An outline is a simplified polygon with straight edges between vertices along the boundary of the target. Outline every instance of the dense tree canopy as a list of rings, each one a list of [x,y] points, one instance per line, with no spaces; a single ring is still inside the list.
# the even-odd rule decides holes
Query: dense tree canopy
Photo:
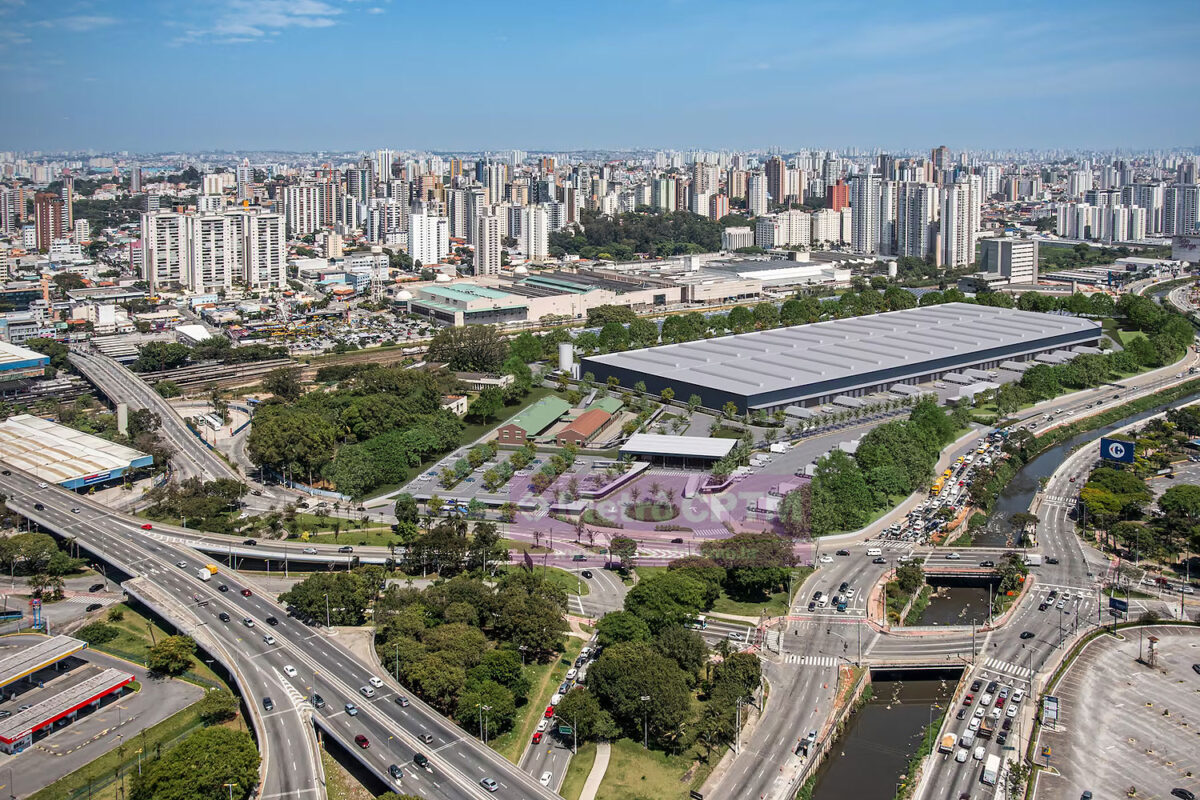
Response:
[[[241,800],[249,797],[258,783],[259,756],[249,732],[225,727],[206,727],[188,736],[155,758],[146,760],[140,774],[132,775],[130,800],[216,800],[229,797],[232,783],[232,797]]]

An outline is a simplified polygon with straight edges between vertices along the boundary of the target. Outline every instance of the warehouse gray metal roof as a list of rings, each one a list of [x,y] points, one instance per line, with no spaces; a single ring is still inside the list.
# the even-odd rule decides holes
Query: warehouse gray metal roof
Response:
[[[959,356],[966,359],[979,350],[1036,342],[1050,336],[1095,331],[1099,336],[1100,324],[1083,318],[959,303],[938,305],[668,345],[591,357],[587,361],[656,375],[668,382],[674,380],[743,395],[751,395],[806,384]]]

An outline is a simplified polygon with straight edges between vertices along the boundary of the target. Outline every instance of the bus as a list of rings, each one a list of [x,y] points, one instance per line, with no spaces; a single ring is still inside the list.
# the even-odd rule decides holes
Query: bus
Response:
[[[691,621],[690,626],[692,629],[699,630],[707,629],[707,620],[706,616],[701,614]]]

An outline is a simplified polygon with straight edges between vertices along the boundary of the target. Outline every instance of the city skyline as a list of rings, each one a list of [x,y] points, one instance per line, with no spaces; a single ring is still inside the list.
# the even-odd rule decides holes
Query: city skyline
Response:
[[[1020,2],[1001,10],[963,12],[948,2],[881,10],[869,4],[792,7],[768,2],[736,9],[707,2],[620,3],[586,11],[530,2],[517,11],[466,1],[448,18],[442,10],[382,0],[224,0],[208,5],[129,0],[102,5],[84,1],[50,8],[20,0],[0,0],[0,102],[17,112],[0,145],[7,150],[357,150],[385,143],[441,151],[518,148],[529,150],[851,147],[986,149],[1167,149],[1192,146],[1200,104],[1171,101],[1188,95],[1199,58],[1189,46],[1198,28],[1184,2],[1161,2],[1137,16],[1115,2],[1061,4],[1051,9]],[[1160,97],[1157,114],[1132,124],[1121,97]]]

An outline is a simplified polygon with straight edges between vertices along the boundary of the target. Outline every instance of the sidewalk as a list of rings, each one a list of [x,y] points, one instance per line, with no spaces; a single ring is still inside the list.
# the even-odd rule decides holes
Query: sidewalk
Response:
[[[607,742],[598,742],[595,759],[580,796],[580,800],[594,800],[602,782],[608,767],[611,751],[611,745]]]

